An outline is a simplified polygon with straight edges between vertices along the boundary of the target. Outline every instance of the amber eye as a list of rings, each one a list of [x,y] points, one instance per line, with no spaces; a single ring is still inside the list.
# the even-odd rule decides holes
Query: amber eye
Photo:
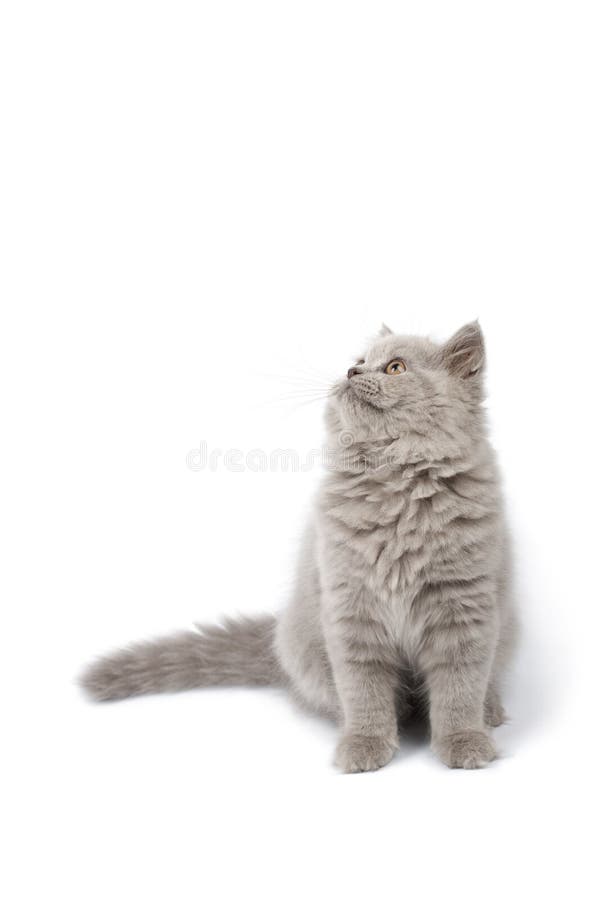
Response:
[[[406,366],[402,359],[395,359],[390,361],[386,367],[385,373],[389,375],[397,375],[406,372]]]

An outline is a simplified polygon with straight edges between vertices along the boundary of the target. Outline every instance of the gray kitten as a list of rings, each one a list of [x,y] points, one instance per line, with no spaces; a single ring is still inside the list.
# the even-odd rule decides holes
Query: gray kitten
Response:
[[[305,706],[333,717],[341,724],[335,762],[345,772],[373,771],[391,761],[398,743],[398,723],[419,701],[428,706],[433,751],[450,767],[478,768],[493,760],[497,752],[486,728],[504,722],[499,682],[513,643],[515,627],[510,594],[508,546],[496,461],[487,438],[482,401],[484,342],[478,323],[471,323],[440,346],[425,338],[396,336],[385,326],[365,354],[331,390],[326,413],[328,466],[302,546],[293,597],[281,615],[244,619],[131,646],[90,665],[81,682],[93,699],[118,699],[133,695],[222,684],[286,684]]]

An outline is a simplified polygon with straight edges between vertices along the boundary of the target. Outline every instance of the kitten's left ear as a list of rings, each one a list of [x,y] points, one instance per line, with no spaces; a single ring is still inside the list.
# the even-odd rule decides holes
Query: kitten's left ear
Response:
[[[385,337],[389,335],[393,334],[393,330],[384,323],[383,322],[378,333],[380,337]]]
[[[482,370],[485,359],[485,350],[483,334],[479,325],[478,321],[474,321],[460,328],[442,347],[442,351],[444,363],[450,372],[464,379],[477,375]]]

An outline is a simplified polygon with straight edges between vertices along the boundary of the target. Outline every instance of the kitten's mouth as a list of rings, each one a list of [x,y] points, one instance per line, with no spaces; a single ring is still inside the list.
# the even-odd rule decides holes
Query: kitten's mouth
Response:
[[[385,408],[385,402],[377,388],[366,378],[363,382],[359,374],[349,379],[340,380],[335,387],[333,394],[337,399],[338,403],[347,406],[350,410],[357,413],[363,410],[373,409],[379,411]]]
[[[350,390],[353,397],[360,402],[372,407],[379,408],[377,401],[380,395],[377,389],[372,386],[369,382],[364,383],[360,380],[360,376],[355,376],[347,382],[348,389]]]

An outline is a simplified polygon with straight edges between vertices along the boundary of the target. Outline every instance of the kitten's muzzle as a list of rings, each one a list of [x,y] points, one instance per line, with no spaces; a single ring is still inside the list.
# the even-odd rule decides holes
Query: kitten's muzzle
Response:
[[[360,374],[360,370],[356,367],[352,367],[348,369],[347,374],[348,379],[349,379],[358,374]]]
[[[377,405],[377,400],[380,394],[379,386],[374,378],[369,374],[356,369],[351,376],[349,370],[348,375],[347,388],[351,394],[361,401],[373,405]],[[354,378],[354,375],[360,375],[360,378]]]

